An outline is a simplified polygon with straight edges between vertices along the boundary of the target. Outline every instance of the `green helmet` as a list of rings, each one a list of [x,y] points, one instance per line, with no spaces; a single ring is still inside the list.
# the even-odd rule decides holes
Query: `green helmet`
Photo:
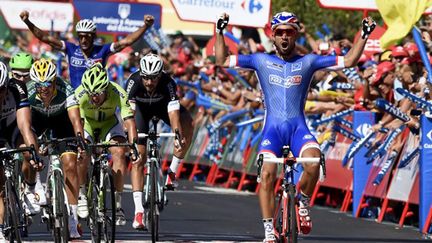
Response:
[[[9,65],[11,69],[30,69],[33,63],[33,57],[29,54],[24,52],[20,52],[16,54],[10,59]]]
[[[107,72],[101,63],[96,63],[84,72],[82,79],[82,84],[84,89],[89,93],[97,93],[105,91],[109,84],[109,81]]]

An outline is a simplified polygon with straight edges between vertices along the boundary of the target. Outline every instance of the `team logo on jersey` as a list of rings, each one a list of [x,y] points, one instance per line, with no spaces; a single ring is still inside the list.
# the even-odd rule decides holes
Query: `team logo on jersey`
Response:
[[[313,136],[309,134],[307,134],[302,138],[305,140],[314,138],[313,137]]]
[[[70,62],[72,66],[78,67],[82,67],[85,61],[86,60],[74,57],[71,57],[71,61]]]
[[[286,78],[283,78],[277,75],[272,74],[270,75],[269,76],[269,81],[272,85],[273,84],[287,88],[288,88],[294,85],[298,85],[301,83],[302,77],[301,75],[290,76]]]
[[[268,61],[266,61],[267,68],[272,69],[278,71],[283,71],[283,65],[275,63]]]
[[[266,139],[260,144],[263,146],[267,146],[271,144],[271,142],[267,139]]]
[[[291,70],[292,72],[301,70],[302,68],[302,62],[297,62],[299,63],[293,63],[291,67]]]

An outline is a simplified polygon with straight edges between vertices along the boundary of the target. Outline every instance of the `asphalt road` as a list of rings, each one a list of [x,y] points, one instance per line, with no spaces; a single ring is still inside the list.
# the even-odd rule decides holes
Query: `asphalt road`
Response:
[[[263,232],[257,196],[252,193],[206,186],[205,184],[180,180],[180,187],[177,191],[168,193],[169,203],[161,215],[160,230],[160,241],[193,242],[227,241],[232,242],[262,242]],[[393,224],[379,224],[370,220],[353,218],[349,214],[341,213],[334,209],[323,207],[314,207],[312,214],[314,225],[313,230],[310,235],[300,237],[300,242],[426,242],[416,228],[405,227],[401,229]],[[128,220],[127,225],[118,228],[117,238],[118,242],[142,242],[151,240],[148,232],[134,230],[131,226],[134,209],[131,193],[124,193],[123,206]],[[39,219],[36,215],[33,225],[29,229],[29,237],[25,240],[44,242],[51,241],[51,237],[45,226],[39,223]],[[89,230],[85,226],[83,239],[75,242],[90,242]]]

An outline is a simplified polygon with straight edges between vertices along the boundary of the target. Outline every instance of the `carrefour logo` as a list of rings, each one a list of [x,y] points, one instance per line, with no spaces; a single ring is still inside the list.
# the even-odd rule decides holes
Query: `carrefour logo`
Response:
[[[423,141],[424,145],[422,146],[426,149],[431,149],[432,147],[432,143],[431,145],[432,139],[432,130],[430,130],[426,135],[426,136],[428,139],[428,141]]]
[[[372,126],[369,124],[365,123],[357,127],[356,131],[363,137],[366,137],[371,131],[372,133],[371,128]]]
[[[242,2],[241,7],[246,10],[250,12],[251,13],[256,13],[260,11],[263,7],[259,0],[246,0]]]

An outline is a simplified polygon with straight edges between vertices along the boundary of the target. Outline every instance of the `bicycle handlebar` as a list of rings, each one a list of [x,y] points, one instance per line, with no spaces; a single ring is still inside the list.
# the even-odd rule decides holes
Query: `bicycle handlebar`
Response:
[[[154,135],[145,133],[138,133],[138,138],[147,138],[153,136],[157,137],[155,138],[166,137],[176,137],[176,133],[158,133]]]
[[[287,164],[288,162],[301,163],[320,163],[321,158],[302,158],[289,157],[285,158],[265,158],[264,157],[263,162],[272,163],[276,163]]]
[[[27,147],[21,147],[14,149],[0,148],[0,155],[8,155],[18,153],[26,152],[30,152],[31,154],[31,160],[35,160],[37,158],[35,148],[33,144],[31,146]]]

